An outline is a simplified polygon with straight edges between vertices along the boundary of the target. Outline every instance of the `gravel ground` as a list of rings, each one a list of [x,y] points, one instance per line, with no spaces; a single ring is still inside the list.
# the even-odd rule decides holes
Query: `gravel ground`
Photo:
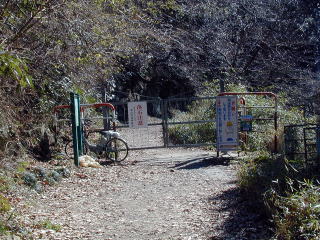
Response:
[[[220,160],[215,159],[212,153],[195,149],[161,149],[142,152],[131,152],[128,160],[122,165],[108,165],[98,169],[92,168],[75,168],[71,178],[65,179],[60,183],[34,198],[25,209],[25,223],[30,226],[45,221],[62,226],[60,231],[37,229],[32,231],[34,239],[60,239],[129,240],[143,240],[160,239],[164,240],[223,239],[266,239],[266,229],[259,216],[248,211],[247,203],[241,202],[236,186],[235,165],[229,164],[227,158]]]

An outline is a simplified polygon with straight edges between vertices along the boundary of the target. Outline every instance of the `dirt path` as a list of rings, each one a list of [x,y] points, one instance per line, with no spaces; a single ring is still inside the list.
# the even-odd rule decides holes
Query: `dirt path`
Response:
[[[227,164],[227,159],[220,161],[215,160],[212,153],[199,150],[166,150],[162,149],[145,152],[132,152],[125,166],[106,166],[100,169],[81,168],[77,170],[73,176],[35,198],[30,206],[26,211],[26,222],[31,225],[45,220],[62,226],[61,231],[56,232],[52,230],[38,230],[33,233],[35,239],[84,239],[105,240],[109,239],[134,240],[144,240],[159,239],[163,240],[222,239],[263,239],[261,234],[264,226],[259,223],[259,216],[247,212],[238,199],[238,193],[235,187],[236,176],[234,166]]]

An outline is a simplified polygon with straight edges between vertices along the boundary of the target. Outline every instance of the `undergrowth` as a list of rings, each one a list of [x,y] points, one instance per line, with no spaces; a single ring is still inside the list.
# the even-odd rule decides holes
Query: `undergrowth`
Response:
[[[215,122],[207,122],[209,123],[195,124],[182,124],[170,126],[169,131],[169,136],[171,141],[175,144],[188,144],[205,143],[209,143],[216,138],[215,126]],[[186,111],[181,111],[177,110],[173,112],[173,118],[175,122],[182,122],[202,120],[213,119],[215,118],[215,109],[212,105],[212,101],[201,101],[201,105],[197,102],[193,102],[187,107]]]
[[[284,240],[315,240],[320,238],[320,189],[319,184],[316,180],[318,177],[317,168],[310,168],[302,167],[298,169],[293,166],[287,159],[280,155],[277,156],[266,153],[262,153],[254,157],[249,157],[240,164],[238,171],[238,182],[244,198],[255,202],[254,206],[260,213],[264,213],[267,218],[271,219],[274,226],[275,235],[275,239]],[[300,162],[301,167],[304,164]]]
[[[251,198],[256,200],[256,205],[259,209],[263,203],[264,205],[264,194],[277,182],[277,188],[283,189],[287,178],[291,174],[287,164],[282,157],[273,157],[265,151],[265,153],[254,157],[243,160],[238,169],[238,183],[242,191],[246,197]]]
[[[282,240],[317,240],[320,236],[320,188],[317,182],[315,185],[312,181],[305,180],[304,182],[299,182],[296,188],[294,187],[292,181],[288,181],[288,184],[291,190],[284,196],[280,196],[273,191],[269,200],[273,200],[273,219],[275,227],[276,238]]]
[[[17,202],[21,201],[20,196],[26,194],[30,196],[42,193],[46,187],[52,186],[60,181],[64,178],[70,177],[70,169],[63,167],[51,168],[37,167],[33,166],[31,162],[27,160],[22,160],[14,165],[10,163],[8,166],[0,165],[0,239],[17,239],[14,237],[20,237],[23,239],[31,239],[32,231],[30,228],[44,229],[48,229],[56,231],[61,231],[61,225],[51,223],[48,219],[33,226],[27,226],[23,221],[19,220],[21,216],[19,209],[15,206]]]

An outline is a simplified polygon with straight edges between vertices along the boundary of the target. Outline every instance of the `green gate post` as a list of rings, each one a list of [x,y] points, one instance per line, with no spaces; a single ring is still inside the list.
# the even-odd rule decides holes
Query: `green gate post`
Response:
[[[70,94],[71,110],[72,126],[73,140],[74,158],[74,162],[76,166],[79,166],[79,156],[81,156],[83,151],[81,150],[83,149],[82,134],[81,122],[80,113],[80,99],[79,95],[71,92]]]

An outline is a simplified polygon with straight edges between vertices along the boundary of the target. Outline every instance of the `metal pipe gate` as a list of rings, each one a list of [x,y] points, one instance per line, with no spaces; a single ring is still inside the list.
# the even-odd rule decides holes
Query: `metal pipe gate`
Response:
[[[215,146],[215,128],[213,127],[216,121],[215,118],[215,101],[216,97],[191,97],[189,98],[179,98],[161,99],[143,100],[147,102],[148,114],[148,127],[139,129],[130,129],[128,121],[128,111],[127,102],[112,102],[116,109],[118,121],[117,129],[120,133],[128,142],[130,150],[136,150],[162,148],[185,147]],[[203,139],[190,136],[180,136],[181,139],[175,141],[170,138],[174,133],[178,134],[182,132],[186,129],[193,129],[204,125],[209,132],[210,130],[210,124],[212,130],[210,142],[208,139]],[[199,111],[200,106],[203,112],[196,117],[188,113],[190,112]]]

